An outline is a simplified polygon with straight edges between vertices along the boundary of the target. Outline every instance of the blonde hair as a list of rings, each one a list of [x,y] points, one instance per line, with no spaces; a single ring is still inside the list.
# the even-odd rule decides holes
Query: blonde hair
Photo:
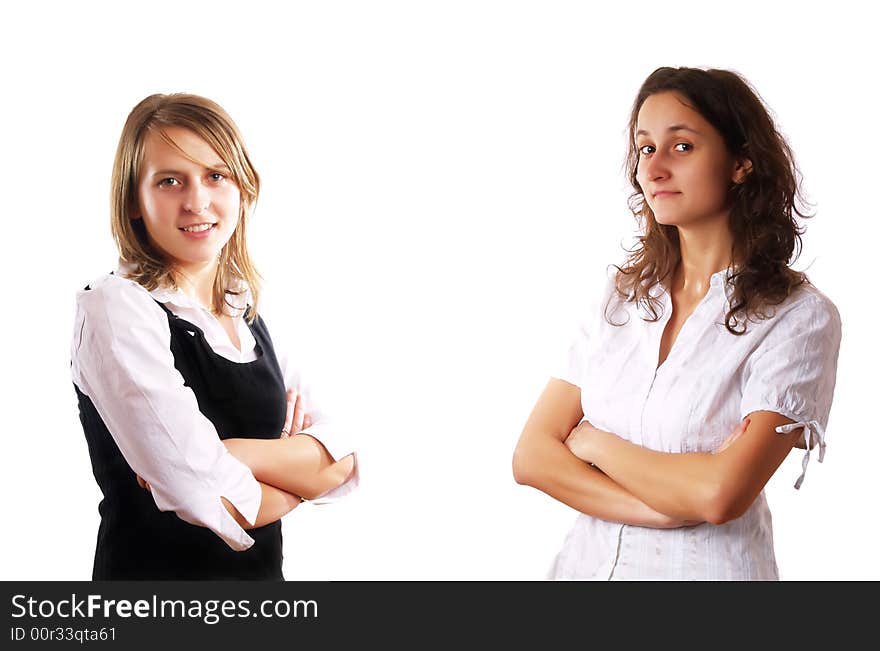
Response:
[[[224,314],[228,305],[227,294],[241,295],[245,283],[250,290],[251,304],[246,317],[251,322],[255,319],[260,286],[260,277],[248,253],[246,241],[247,223],[258,199],[260,180],[247,154],[241,134],[229,115],[216,103],[206,98],[190,94],[154,94],[142,100],[131,111],[122,130],[114,160],[111,187],[111,230],[122,260],[134,265],[135,269],[127,276],[151,291],[161,285],[179,286],[174,267],[148,241],[142,219],[133,219],[139,212],[138,185],[147,134],[153,132],[173,144],[162,129],[166,127],[180,127],[190,130],[208,143],[228,167],[240,193],[239,220],[232,235],[221,251],[213,288],[212,309],[216,314]]]

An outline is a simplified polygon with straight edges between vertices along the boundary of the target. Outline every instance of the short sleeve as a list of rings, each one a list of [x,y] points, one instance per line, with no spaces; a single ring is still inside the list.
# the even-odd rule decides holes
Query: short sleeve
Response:
[[[593,293],[592,299],[587,302],[586,309],[582,312],[582,316],[571,329],[568,337],[560,351],[551,365],[551,377],[563,380],[578,387],[582,387],[587,363],[590,353],[591,347],[600,335],[601,331],[605,324],[605,309],[616,286],[614,274],[609,271],[604,287],[600,286],[598,291]]]
[[[761,343],[748,359],[744,372],[741,417],[756,411],[772,411],[791,419],[794,423],[778,428],[780,434],[803,428],[803,437],[796,446],[807,450],[803,463],[805,472],[811,448],[819,444],[819,461],[823,459],[825,446],[824,433],[827,426],[835,387],[838,355],[841,337],[841,321],[837,310],[827,298],[812,289],[809,295],[797,302],[777,317]],[[795,486],[799,487],[803,479],[803,473]]]
[[[581,322],[574,329],[569,338],[567,350],[557,359],[551,372],[551,376],[565,381],[581,388],[588,349],[590,341],[589,326],[587,322]]]

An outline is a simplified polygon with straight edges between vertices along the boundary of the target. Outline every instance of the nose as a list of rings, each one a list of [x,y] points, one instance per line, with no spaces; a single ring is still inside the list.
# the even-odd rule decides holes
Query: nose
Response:
[[[210,194],[207,188],[206,189],[202,183],[196,182],[190,184],[188,191],[185,197],[184,206],[185,211],[195,214],[200,214],[208,209],[210,202]]]
[[[669,170],[666,158],[661,151],[655,151],[650,157],[642,159],[639,163],[639,171],[642,173],[644,180],[654,182],[666,179],[669,175]]]

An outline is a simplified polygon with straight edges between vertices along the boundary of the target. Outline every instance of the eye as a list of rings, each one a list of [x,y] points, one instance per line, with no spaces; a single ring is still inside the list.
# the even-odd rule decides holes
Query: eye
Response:
[[[686,143],[678,143],[672,148],[676,151],[682,152],[689,151],[693,149],[693,145]]]
[[[642,145],[638,150],[640,154],[645,155],[647,155],[654,152],[654,147],[651,145]]]
[[[171,177],[166,178],[162,179],[157,183],[161,187],[171,187],[175,185],[180,185],[176,178]]]
[[[207,176],[211,181],[217,183],[224,180],[226,178],[225,175],[219,172],[212,172]]]

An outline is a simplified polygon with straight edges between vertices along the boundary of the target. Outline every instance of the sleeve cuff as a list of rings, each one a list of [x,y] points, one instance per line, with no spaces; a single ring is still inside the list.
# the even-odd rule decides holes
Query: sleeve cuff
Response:
[[[333,503],[353,492],[359,485],[359,469],[357,455],[352,452],[353,460],[353,465],[352,470],[344,482],[339,486],[330,490],[315,498],[305,502],[317,505],[324,505]]]
[[[247,522],[253,525],[256,521],[262,499],[262,492],[259,484],[248,467],[238,460],[230,453],[226,452],[218,463],[215,476],[219,478],[216,490],[219,497],[225,498],[234,506]],[[220,502],[221,517],[218,533],[231,548],[241,551],[250,547],[254,541],[239,525]]]
[[[244,529],[242,529],[233,517],[229,513],[223,505],[222,501],[218,500],[220,515],[220,519],[219,526],[216,532],[233,551],[244,551],[250,548],[254,543],[254,539],[250,537]]]
[[[306,434],[317,440],[323,445],[334,460],[338,461],[348,455],[354,453],[354,446],[349,442],[348,437],[340,433],[339,429],[328,423],[320,422],[313,425],[306,429],[297,432],[297,434]]]
[[[802,473],[796,481],[794,485],[794,489],[799,489],[803,482],[809,461],[811,448],[818,443],[819,448],[818,461],[823,463],[826,447],[824,430],[819,422],[815,420],[792,423],[777,427],[776,432],[782,434],[786,434],[800,428],[803,428],[803,435],[804,447],[806,451],[802,461]]]

